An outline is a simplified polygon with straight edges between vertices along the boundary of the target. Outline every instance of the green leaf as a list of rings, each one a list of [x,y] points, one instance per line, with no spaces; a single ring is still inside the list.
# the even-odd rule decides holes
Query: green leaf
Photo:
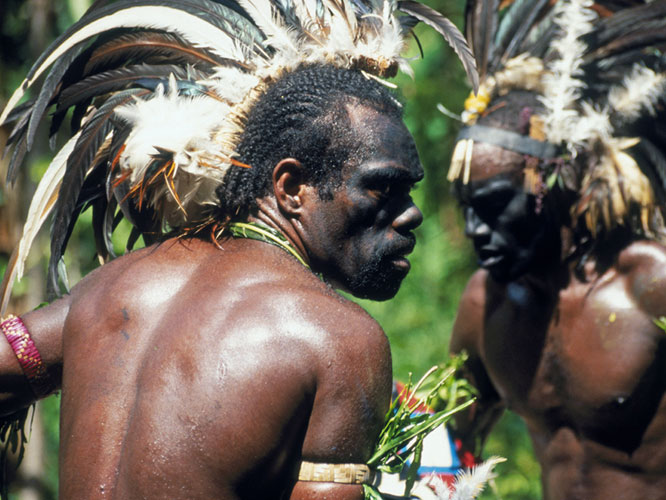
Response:
[[[365,484],[363,484],[364,496],[364,500],[383,500],[383,498],[379,492],[372,486]]]
[[[463,354],[452,358],[445,365],[432,367],[412,388],[411,373],[408,382],[398,398],[393,401],[385,418],[385,425],[381,432],[373,453],[367,464],[372,468],[392,473],[400,472],[408,461],[412,459],[407,471],[407,476],[405,496],[408,496],[416,479],[421,460],[424,437],[434,429],[444,424],[456,413],[471,405],[474,400],[474,390],[468,382],[456,377],[456,373],[467,357]],[[431,413],[422,411],[423,407],[432,408],[435,401],[442,410]]]
[[[666,316],[662,316],[658,318],[653,320],[656,325],[660,328],[666,332]]]

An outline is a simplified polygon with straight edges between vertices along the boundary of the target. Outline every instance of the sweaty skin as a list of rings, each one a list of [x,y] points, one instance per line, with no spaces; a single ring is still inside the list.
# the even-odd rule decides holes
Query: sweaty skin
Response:
[[[522,262],[523,275],[496,269],[494,260],[472,277],[461,300],[451,342],[452,351],[466,350],[470,355],[468,370],[480,391],[479,403],[466,417],[457,421],[459,433],[471,447],[475,438],[485,436],[504,408],[509,408],[525,419],[542,471],[543,494],[546,500],[573,500],[666,499],[666,382],[665,335],[652,320],[666,314],[666,248],[650,241],[629,242],[612,255],[611,266],[597,272],[594,259],[586,263],[584,281],[576,277],[570,265],[560,260],[560,246],[567,251],[566,237],[554,243],[534,244],[527,262]],[[495,207],[492,215],[480,216],[478,210],[465,204],[479,191],[509,178],[496,147],[483,145],[473,156],[470,187],[462,201],[465,209],[478,219],[467,228],[483,263],[483,249],[502,238],[516,222],[531,212],[513,211],[522,190],[519,176],[514,176],[515,194],[507,197],[505,207]],[[542,215],[539,222],[551,236],[560,232]],[[546,234],[533,237],[548,239]]]
[[[60,460],[60,499],[112,498],[181,499],[304,499],[362,500],[362,486],[295,481],[301,460],[330,463],[365,463],[369,458],[389,405],[392,383],[390,349],[382,329],[362,308],[338,295],[332,287],[279,247],[248,239],[222,239],[221,248],[200,239],[174,239],[123,256],[87,275],[65,298],[22,317],[54,373],[62,367],[62,400]],[[390,285],[396,290],[409,269],[405,256],[413,246],[412,230],[421,223],[421,214],[411,200],[408,190],[424,175],[410,137],[401,121],[359,104],[347,106],[357,135],[372,129],[362,140],[373,153],[353,167],[346,167],[332,200],[321,200],[316,189],[304,181],[303,166],[295,159],[283,159],[273,170],[273,193],[260,201],[256,219],[282,231],[312,266],[334,285],[359,293],[349,275],[375,259],[389,275]],[[20,373],[4,343],[1,352],[5,412],[30,398],[5,384]],[[378,198],[376,187],[362,180],[379,176],[394,194]],[[339,231],[326,233],[313,220],[335,220]],[[384,289],[361,289],[371,298],[384,298]],[[346,254],[345,270],[333,274]]]

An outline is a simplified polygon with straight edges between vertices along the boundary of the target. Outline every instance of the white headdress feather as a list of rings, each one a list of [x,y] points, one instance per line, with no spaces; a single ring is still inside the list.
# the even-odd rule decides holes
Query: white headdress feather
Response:
[[[596,18],[596,14],[589,7],[593,4],[592,0],[571,0],[557,3],[555,21],[563,35],[552,43],[552,50],[558,54],[558,58],[549,66],[549,72],[543,76],[544,86],[544,93],[542,101],[546,109],[545,118],[545,127],[548,138],[555,143],[568,142],[573,152],[576,147],[582,145],[578,142],[572,142],[572,137],[576,137],[575,133],[578,120],[578,113],[575,107],[585,83],[578,78],[582,73],[581,67],[582,57],[586,47],[580,38],[593,29],[592,21]]]
[[[666,73],[657,73],[651,69],[641,64],[635,64],[630,74],[625,77],[622,85],[612,88],[609,94],[609,102],[614,110],[619,114],[621,121],[632,121],[638,118],[642,110],[646,110],[648,114],[654,115],[657,102],[662,99],[666,93]]]

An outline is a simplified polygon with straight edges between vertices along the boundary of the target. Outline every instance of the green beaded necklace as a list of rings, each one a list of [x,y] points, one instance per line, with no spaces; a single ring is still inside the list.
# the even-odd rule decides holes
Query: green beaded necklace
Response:
[[[278,231],[263,224],[256,222],[233,222],[226,227],[234,238],[246,238],[265,242],[279,247],[286,251],[298,260],[298,261],[310,271],[310,267],[285,236]]]

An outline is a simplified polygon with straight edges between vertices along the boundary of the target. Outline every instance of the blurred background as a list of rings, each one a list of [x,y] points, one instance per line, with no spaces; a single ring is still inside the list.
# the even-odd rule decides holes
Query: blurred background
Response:
[[[360,302],[382,325],[391,342],[395,377],[405,381],[411,372],[417,380],[430,367],[443,361],[448,355],[448,341],[459,298],[476,265],[472,247],[464,237],[462,220],[446,179],[450,152],[460,123],[438,111],[437,103],[456,114],[461,112],[470,89],[457,58],[433,30],[420,26],[416,31],[424,52],[423,58],[416,44],[412,43],[414,79],[401,74],[396,81],[406,103],[405,119],[415,138],[427,176],[415,191],[415,200],[424,212],[424,222],[417,232],[418,243],[412,258],[412,270],[395,299],[384,303]],[[43,49],[59,34],[83,14],[91,0],[1,0],[0,5],[0,108],[5,103]],[[29,443],[24,461],[19,470],[11,472],[10,499],[43,500],[57,498],[57,471],[59,398],[56,394],[40,402],[32,420]],[[484,455],[502,455],[509,460],[498,466],[494,489],[483,494],[482,499],[535,500],[541,498],[539,472],[523,422],[512,413],[506,413],[489,438]],[[6,161],[0,162],[0,274],[19,237],[32,194],[52,156],[44,128],[14,187],[5,186]],[[15,285],[9,312],[19,313],[34,308],[44,301],[44,280],[48,251],[48,231],[44,230],[29,258],[25,278]],[[82,216],[70,242],[65,258],[72,285],[97,265],[90,223],[90,212]],[[463,0],[428,0],[427,3],[449,17],[462,29]],[[118,230],[117,252],[122,252],[126,237]],[[4,147],[8,131],[0,128],[0,147]]]

